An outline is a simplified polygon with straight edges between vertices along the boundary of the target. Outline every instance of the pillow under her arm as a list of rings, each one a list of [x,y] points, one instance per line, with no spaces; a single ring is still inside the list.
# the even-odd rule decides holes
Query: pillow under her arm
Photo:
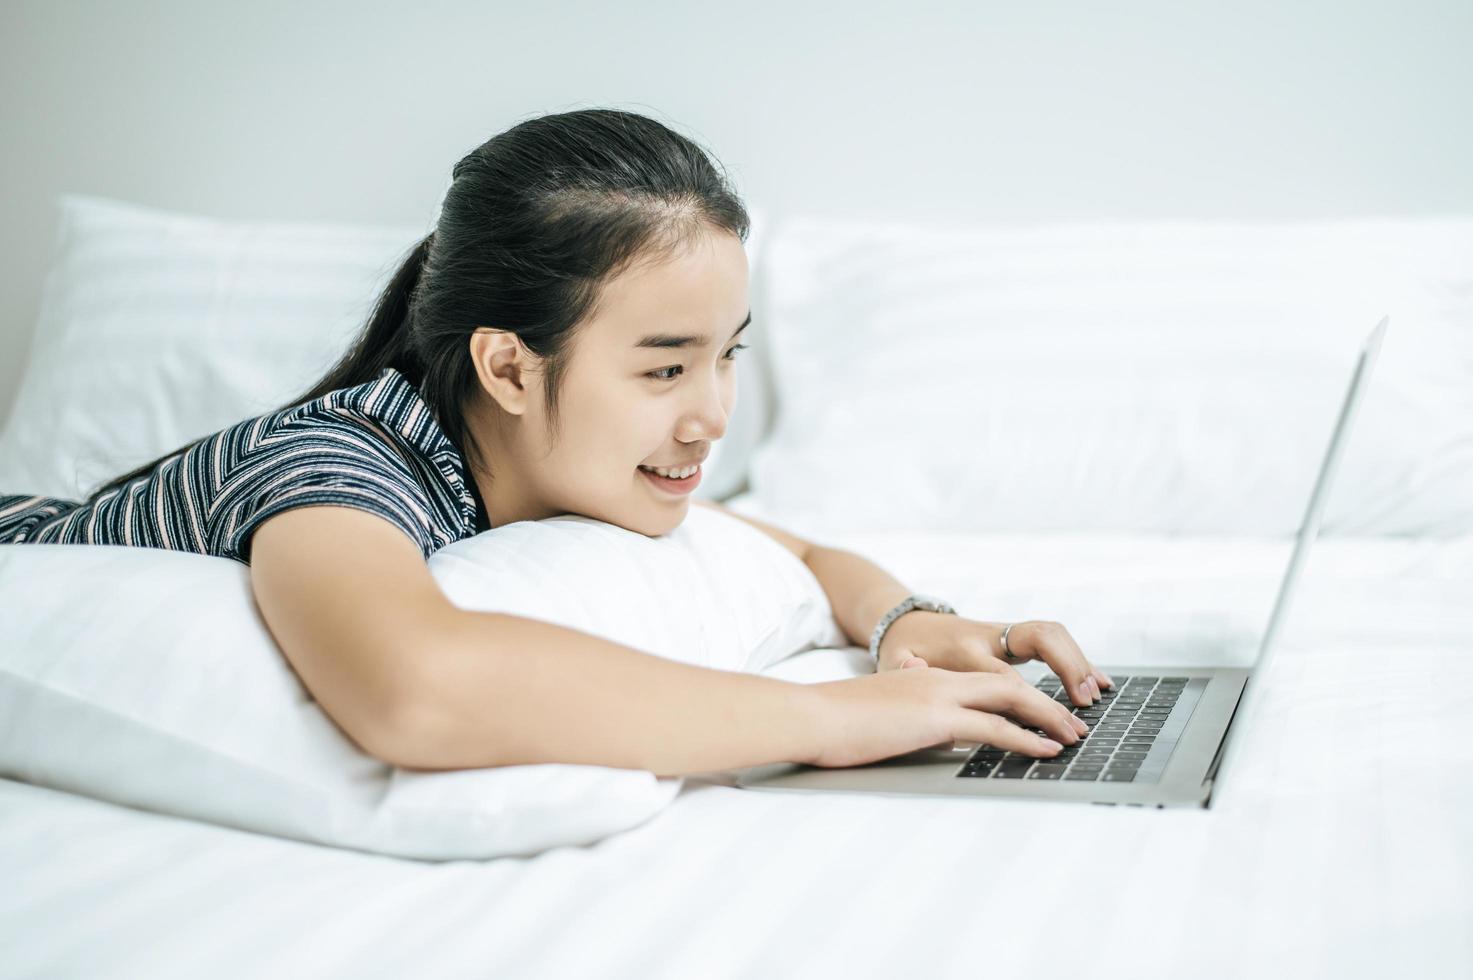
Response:
[[[436,860],[534,854],[550,847],[591,843],[644,822],[674,800],[683,779],[603,766],[548,764],[434,772],[398,770],[362,753],[319,707],[276,648],[252,603],[248,568],[213,557],[163,549],[85,545],[0,546],[0,775],[137,807],[325,845]],[[691,664],[755,671],[808,649],[846,645],[820,586],[800,560],[759,531],[720,511],[695,508],[675,531],[656,539],[584,517],[568,516],[495,528],[442,549],[428,563],[439,584],[457,604],[548,619]],[[89,616],[75,616],[77,594],[89,595]]]

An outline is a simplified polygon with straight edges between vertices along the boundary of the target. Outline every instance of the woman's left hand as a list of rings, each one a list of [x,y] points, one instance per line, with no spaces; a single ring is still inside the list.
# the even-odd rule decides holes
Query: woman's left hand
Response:
[[[1007,624],[974,621],[955,614],[913,610],[897,618],[888,629],[879,649],[877,671],[930,666],[957,671],[1013,672],[1013,667],[1002,659],[1001,635]],[[1052,621],[1025,621],[1014,624],[1008,636],[1008,648],[1019,663],[1039,658],[1058,675],[1076,705],[1092,704],[1100,695],[1100,687],[1113,687],[1113,680],[1092,665],[1064,626]]]

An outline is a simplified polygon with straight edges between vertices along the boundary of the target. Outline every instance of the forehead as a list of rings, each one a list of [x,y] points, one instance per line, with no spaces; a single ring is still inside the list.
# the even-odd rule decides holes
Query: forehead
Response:
[[[683,338],[710,343],[724,343],[748,315],[747,288],[748,268],[745,252],[738,237],[726,233],[701,235],[679,253],[659,261],[636,263],[603,286],[590,331],[609,345],[639,351],[641,341],[667,334],[666,340]],[[646,347],[671,347],[679,345],[666,343]]]

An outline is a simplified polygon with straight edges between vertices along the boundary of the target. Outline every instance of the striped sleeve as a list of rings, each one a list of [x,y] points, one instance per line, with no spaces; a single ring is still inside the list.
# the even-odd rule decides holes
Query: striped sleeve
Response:
[[[399,452],[368,434],[342,425],[331,428],[303,428],[260,441],[260,448],[243,459],[232,479],[235,491],[220,498],[224,504],[212,517],[212,536],[217,539],[218,554],[249,564],[252,533],[268,518],[297,507],[321,505],[347,506],[377,515],[403,531],[420,549],[426,559],[438,546],[433,533],[433,507],[426,493]]]

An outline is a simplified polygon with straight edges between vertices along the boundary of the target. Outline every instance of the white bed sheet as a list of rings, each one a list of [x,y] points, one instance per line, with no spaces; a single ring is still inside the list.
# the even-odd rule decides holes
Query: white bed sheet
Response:
[[[740,791],[725,772],[689,777],[676,802],[646,823],[587,848],[558,848],[532,858],[426,863],[321,847],[150,813],[16,782],[0,781],[0,977],[741,977],[805,976],[1038,977],[1072,966],[1104,977],[1473,975],[1473,745],[1466,737],[1473,677],[1473,537],[1450,540],[1320,540],[1234,772],[1209,810],[1160,810],[1002,800]],[[1097,664],[1248,662],[1252,644],[1164,641],[1177,626],[1261,630],[1289,554],[1290,542],[1085,536],[853,535],[821,542],[866,554],[913,588],[950,597],[966,617],[991,620],[1058,618]],[[805,652],[768,672],[798,680],[824,680],[865,669],[857,648]]]

